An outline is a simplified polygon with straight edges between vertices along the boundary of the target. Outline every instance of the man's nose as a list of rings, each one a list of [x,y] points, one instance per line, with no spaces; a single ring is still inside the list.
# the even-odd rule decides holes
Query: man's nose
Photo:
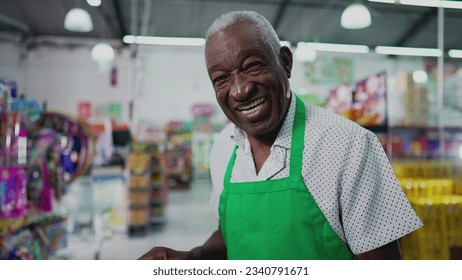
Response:
[[[254,86],[253,82],[247,80],[245,76],[239,73],[234,76],[233,82],[230,91],[231,96],[237,100],[243,100],[247,98],[251,92]]]

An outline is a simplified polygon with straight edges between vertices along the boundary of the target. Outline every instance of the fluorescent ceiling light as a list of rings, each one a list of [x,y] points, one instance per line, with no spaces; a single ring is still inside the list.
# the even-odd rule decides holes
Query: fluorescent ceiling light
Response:
[[[315,50],[317,51],[336,52],[357,53],[368,53],[369,51],[369,47],[365,45],[360,45],[342,44],[324,43],[320,43],[308,42],[310,43],[306,43]]]
[[[400,4],[407,5],[421,6],[432,7],[438,7],[443,6],[441,7],[447,8],[462,9],[462,2],[458,1],[449,1],[429,0],[400,0]]]
[[[442,1],[442,4],[444,8],[451,8],[458,9],[462,9],[462,2],[458,1]]]
[[[462,58],[462,50],[452,49],[448,51],[448,55],[451,57],[456,58]]]
[[[280,41],[281,46],[286,46],[290,48],[291,47],[291,43],[288,41]]]
[[[369,0],[369,2],[375,2],[382,3],[395,4],[410,5],[414,6],[435,7],[439,7],[441,6],[445,8],[462,9],[462,2],[460,1],[450,1],[442,0],[444,1],[436,0]]]
[[[371,16],[369,11],[365,5],[358,3],[354,3],[345,8],[341,16],[341,27],[348,29],[360,29],[365,28],[371,25]]]
[[[309,43],[299,42],[295,51],[294,56],[297,61],[304,62],[311,62],[317,59],[317,54],[313,47],[308,44]]]
[[[92,20],[88,12],[80,8],[73,8],[66,14],[64,22],[64,26],[66,30],[77,32],[88,32],[92,30],[93,29],[93,25]]]
[[[126,35],[123,39],[124,42],[128,44],[135,44],[158,45],[182,46],[205,46],[205,38],[176,37],[168,37],[146,36],[142,36]]]
[[[421,56],[438,57],[442,55],[442,51],[438,49],[430,48],[424,48],[402,47],[380,46],[375,47],[375,52],[379,54],[390,55],[416,56]]]
[[[87,3],[91,6],[97,7],[101,5],[101,0],[87,0]]]
[[[403,5],[421,6],[428,7],[439,7],[441,3],[441,1],[437,0],[400,0],[399,3]]]
[[[397,1],[393,0],[369,0],[369,2],[385,3],[389,4],[393,4]]]
[[[125,35],[123,38],[123,42],[127,44],[135,44],[136,38],[138,36],[129,35]]]

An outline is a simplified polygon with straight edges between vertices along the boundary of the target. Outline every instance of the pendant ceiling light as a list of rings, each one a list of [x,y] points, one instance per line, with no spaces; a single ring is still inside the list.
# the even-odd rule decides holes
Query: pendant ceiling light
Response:
[[[348,29],[361,29],[370,26],[371,22],[371,16],[369,11],[367,7],[359,3],[355,3],[348,6],[343,12],[341,18],[341,27]]]
[[[421,70],[418,70],[414,71],[412,76],[415,83],[420,84],[422,84],[427,83],[428,79],[428,73],[427,75],[426,71]]]
[[[102,43],[98,43],[92,48],[91,52],[91,56],[94,61],[99,62],[105,63],[106,62],[108,63],[114,60],[115,54],[114,50],[109,44],[101,42]]]
[[[87,0],[87,2],[90,6],[97,7],[101,5],[101,0]]]
[[[64,26],[67,30],[75,32],[88,32],[92,30],[93,29],[93,25],[92,20],[88,12],[83,9],[79,8],[73,8],[66,14],[64,22]]]
[[[115,53],[114,50],[108,43],[100,42],[93,46],[92,50],[91,51],[91,56],[93,60],[97,63],[99,70],[103,73],[107,72],[110,68],[115,57]]]

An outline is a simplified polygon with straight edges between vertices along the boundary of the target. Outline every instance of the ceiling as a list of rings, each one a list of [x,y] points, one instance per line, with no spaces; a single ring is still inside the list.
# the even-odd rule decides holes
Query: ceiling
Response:
[[[121,39],[126,34],[168,36],[203,37],[208,27],[217,16],[230,10],[254,10],[262,14],[273,24],[281,39],[295,43],[299,41],[315,41],[327,43],[363,44],[373,47],[379,45],[437,48],[437,36],[438,8],[431,8],[377,3],[362,1],[370,10],[372,17],[372,25],[367,28],[359,30],[347,30],[340,27],[340,19],[343,9],[356,0],[236,0],[231,1],[221,0],[103,0],[101,7],[91,7],[83,0],[0,0],[0,32],[13,32],[21,34],[27,38],[35,38],[44,35],[72,37],[107,38]],[[445,30],[445,49],[462,49],[462,10],[445,9]],[[85,8],[93,18],[94,30],[88,33],[75,33],[65,30],[63,24],[66,12],[73,7]]]

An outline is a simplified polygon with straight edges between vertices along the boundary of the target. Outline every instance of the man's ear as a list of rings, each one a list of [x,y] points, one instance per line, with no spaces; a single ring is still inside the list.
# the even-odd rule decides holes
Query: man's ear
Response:
[[[292,77],[291,76],[291,73],[293,61],[293,56],[291,50],[286,46],[282,46],[280,50],[279,56],[283,67],[286,73],[288,78]]]

